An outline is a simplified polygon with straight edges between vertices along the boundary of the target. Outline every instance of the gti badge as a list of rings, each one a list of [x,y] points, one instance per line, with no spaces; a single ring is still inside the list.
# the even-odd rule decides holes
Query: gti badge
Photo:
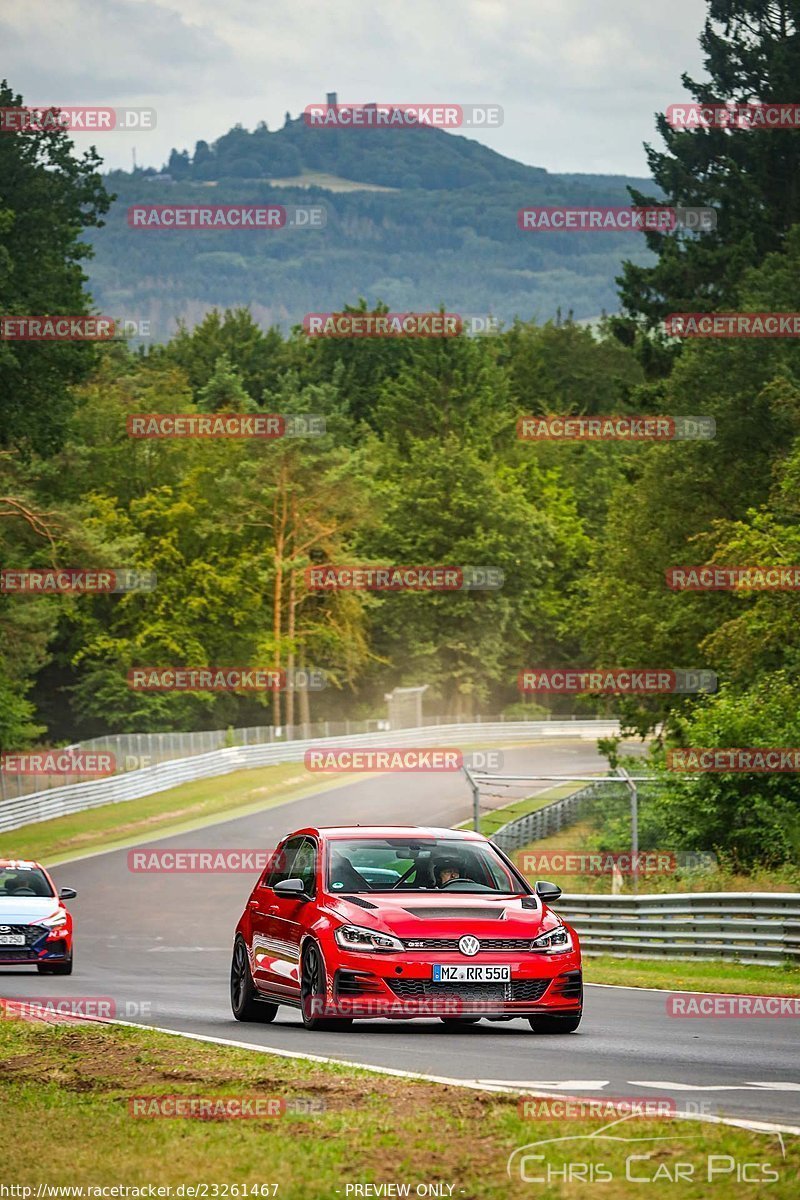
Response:
[[[481,948],[479,940],[475,936],[468,935],[460,938],[458,945],[461,952],[468,956],[473,956],[477,954]]]

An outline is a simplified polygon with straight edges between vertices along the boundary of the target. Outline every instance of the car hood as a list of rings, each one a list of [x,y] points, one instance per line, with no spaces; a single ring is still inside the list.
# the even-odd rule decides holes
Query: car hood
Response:
[[[445,896],[440,894],[415,893],[401,897],[372,892],[357,899],[338,895],[330,906],[335,915],[344,921],[392,933],[403,938],[451,936],[457,931],[460,935],[468,931],[478,936],[501,938],[528,937],[562,924],[556,915],[537,901],[536,908],[525,907],[520,897],[497,898],[475,893]]]
[[[34,924],[39,920],[49,917],[59,911],[62,907],[56,897],[19,897],[13,898],[1,897],[0,902],[0,926],[7,924]]]

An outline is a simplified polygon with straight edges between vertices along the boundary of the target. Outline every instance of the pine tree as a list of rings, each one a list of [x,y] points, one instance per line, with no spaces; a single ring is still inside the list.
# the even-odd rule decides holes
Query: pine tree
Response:
[[[736,307],[743,272],[783,245],[787,231],[800,220],[800,129],[761,130],[700,128],[689,132],[672,128],[663,113],[657,117],[657,127],[666,145],[665,152],[646,145],[649,167],[664,196],[655,198],[629,188],[635,205],[667,204],[716,209],[717,230],[692,237],[680,232],[645,234],[649,247],[660,256],[652,268],[626,262],[618,280],[624,312],[653,328],[670,312],[719,310]],[[800,0],[708,0],[708,14],[700,40],[709,81],[698,83],[684,73],[681,82],[698,103],[753,102],[792,104],[800,100]]]

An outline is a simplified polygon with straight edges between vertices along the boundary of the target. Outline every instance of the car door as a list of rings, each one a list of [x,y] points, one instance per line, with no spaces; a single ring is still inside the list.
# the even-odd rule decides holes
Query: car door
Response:
[[[273,948],[273,982],[270,986],[296,999],[300,997],[300,942],[308,922],[314,911],[314,900],[316,896],[318,851],[316,840],[307,835],[302,839],[291,864],[291,868],[285,878],[299,879],[303,881],[306,898],[294,896],[278,896],[273,893],[274,899],[269,911],[268,932]]]
[[[249,903],[252,935],[251,940],[251,958],[253,979],[257,986],[267,991],[285,993],[287,969],[290,964],[277,941],[274,920],[280,904],[273,890],[276,883],[291,876],[294,860],[303,842],[304,837],[293,837],[280,845],[256,887]]]

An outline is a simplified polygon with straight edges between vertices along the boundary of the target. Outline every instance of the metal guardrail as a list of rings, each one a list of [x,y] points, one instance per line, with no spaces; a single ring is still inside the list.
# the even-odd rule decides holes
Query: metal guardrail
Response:
[[[112,755],[115,766],[114,774],[137,770],[165,761],[183,759],[221,749],[264,744],[284,744],[290,741],[352,736],[383,731],[390,733],[393,727],[388,719],[371,718],[366,720],[333,720],[277,726],[268,725],[207,730],[108,734],[78,742],[66,748],[74,753],[102,752]],[[57,775],[34,777],[0,769],[0,801],[65,785],[65,780]],[[455,725],[520,724],[503,717],[479,714],[470,718],[436,715],[427,716],[414,724],[414,728],[437,728]],[[92,777],[76,776],[69,783],[87,782]],[[579,719],[571,715],[546,720],[574,721]]]
[[[639,958],[667,958],[729,961],[780,966],[787,961],[800,962],[800,893],[730,893],[646,894],[635,896],[589,895],[564,895],[556,910],[577,929],[584,952],[589,955],[605,954]]]
[[[787,961],[800,962],[800,893],[719,893],[650,894],[646,895],[564,894],[556,909],[577,930],[585,955],[607,954],[620,957],[718,960],[779,966]],[[601,795],[607,796],[607,785],[589,785],[501,827],[491,838],[506,854],[553,834],[580,818],[587,805]]]
[[[600,796],[607,785],[596,785],[590,784],[567,796],[543,806],[504,825],[491,836],[491,840],[508,855],[536,840],[548,837],[578,820],[587,804]],[[626,787],[620,779],[620,786],[623,793]]]
[[[570,736],[592,739],[619,733],[618,721],[586,720],[551,721],[535,722],[471,723],[408,729],[324,739],[314,739],[226,748],[182,759],[163,762],[156,765],[94,781],[69,785],[2,801],[0,805],[0,832],[6,832],[20,827],[112,803],[120,803],[169,789],[184,783],[273,764],[302,761],[306,750],[320,747],[397,747],[469,744]]]

